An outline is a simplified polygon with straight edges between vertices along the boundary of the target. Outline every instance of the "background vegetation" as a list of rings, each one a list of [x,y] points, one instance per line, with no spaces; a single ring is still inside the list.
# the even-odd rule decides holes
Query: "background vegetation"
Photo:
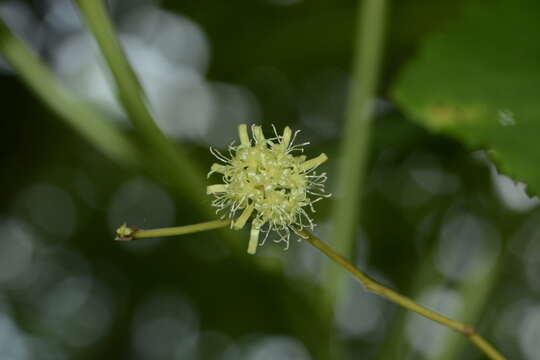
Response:
[[[308,154],[328,153],[329,186],[335,197],[318,204],[316,233],[333,245],[332,215],[343,200],[361,206],[354,211],[353,243],[336,247],[374,278],[455,319],[471,323],[510,359],[540,359],[540,213],[533,192],[540,190],[540,126],[539,3],[532,0],[393,1],[374,25],[384,26],[382,59],[367,69],[380,68],[372,126],[357,135],[367,160],[365,169],[341,154],[346,118],[354,122],[356,97],[347,102],[348,89],[365,85],[357,60],[365,54],[354,40],[366,34],[356,29],[358,2],[350,0],[109,1],[108,10],[124,48],[146,94],[151,112],[137,106],[138,86],[119,86],[122,96],[115,98],[116,83],[130,84],[131,74],[110,73],[120,60],[102,56],[74,2],[65,0],[0,2],[0,50],[4,55],[0,85],[3,102],[0,222],[0,359],[85,359],[108,358],[159,359],[482,359],[481,353],[460,336],[368,293],[348,276],[339,290],[327,273],[327,260],[304,242],[293,242],[286,253],[276,244],[268,244],[253,257],[244,256],[247,234],[217,231],[181,237],[121,244],[112,241],[114,229],[124,221],[146,228],[186,224],[210,220],[209,199],[204,194],[204,173],[213,161],[207,147],[224,147],[235,138],[239,122],[301,129],[300,142],[309,141]],[[340,162],[359,168],[358,197],[339,191]],[[106,23],[89,8],[96,30],[107,32]],[[163,140],[156,128],[145,127],[152,117],[174,145]],[[24,51],[23,43],[31,48],[35,57]]]

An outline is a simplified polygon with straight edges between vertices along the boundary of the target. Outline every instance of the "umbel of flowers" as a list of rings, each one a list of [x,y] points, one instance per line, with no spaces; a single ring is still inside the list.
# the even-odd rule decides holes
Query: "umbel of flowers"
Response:
[[[331,195],[325,193],[324,184],[326,180],[326,173],[316,174],[315,169],[328,159],[324,153],[314,158],[307,160],[306,156],[301,154],[306,143],[294,145],[298,130],[293,134],[289,127],[285,127],[283,134],[279,135],[274,126],[274,136],[270,138],[265,137],[260,126],[251,126],[252,138],[249,137],[247,125],[243,124],[239,126],[239,145],[230,144],[227,156],[212,148],[211,152],[222,163],[214,163],[208,176],[216,173],[221,174],[222,183],[207,186],[207,193],[214,196],[213,205],[221,217],[231,219],[232,228],[238,230],[243,228],[247,222],[251,220],[251,229],[247,253],[254,254],[259,243],[259,233],[265,233],[261,246],[271,231],[275,231],[278,235],[276,242],[284,241],[288,249],[291,229],[296,232],[306,227],[313,229],[314,224],[306,209],[315,213],[313,203]]]

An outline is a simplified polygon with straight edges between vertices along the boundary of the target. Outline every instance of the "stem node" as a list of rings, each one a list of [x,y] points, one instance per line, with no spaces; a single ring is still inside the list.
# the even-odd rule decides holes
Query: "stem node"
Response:
[[[477,334],[476,333],[475,329],[471,326],[467,325],[465,325],[462,332],[465,336],[469,337],[475,334]]]
[[[139,230],[138,228],[134,228],[128,227],[126,223],[124,223],[115,231],[116,235],[115,240],[118,241],[130,241],[134,239],[135,235]]]

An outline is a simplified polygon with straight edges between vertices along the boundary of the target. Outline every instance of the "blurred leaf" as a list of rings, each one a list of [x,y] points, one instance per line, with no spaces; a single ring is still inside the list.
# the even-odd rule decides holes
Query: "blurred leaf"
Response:
[[[538,99],[540,91],[540,42],[534,40],[540,33],[538,18],[540,3],[532,0],[517,1],[502,0],[489,2],[477,2],[465,10],[461,19],[439,34],[430,38],[421,49],[418,57],[408,65],[394,88],[393,95],[402,108],[420,123],[433,131],[449,134],[461,140],[471,149],[486,148],[504,172],[528,183],[533,191],[540,192],[540,171],[536,170],[540,159],[540,144],[537,139],[540,132],[540,103]]]

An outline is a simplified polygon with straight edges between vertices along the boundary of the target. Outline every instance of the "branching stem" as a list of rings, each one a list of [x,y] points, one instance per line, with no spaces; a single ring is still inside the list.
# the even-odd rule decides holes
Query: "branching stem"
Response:
[[[460,333],[466,337],[491,360],[506,360],[506,358],[501,354],[481,336],[477,334],[472,326],[453,320],[427,308],[383,285],[368,276],[358,269],[342,256],[336,252],[324,242],[306,230],[296,228],[294,231],[327,256],[341,267],[350,273],[367,289],[397,304],[422,316]],[[230,226],[232,220],[218,220],[184,226],[146,230],[128,227],[125,223],[116,230],[116,240],[127,241],[137,239],[180,235],[185,234],[215,229]]]

